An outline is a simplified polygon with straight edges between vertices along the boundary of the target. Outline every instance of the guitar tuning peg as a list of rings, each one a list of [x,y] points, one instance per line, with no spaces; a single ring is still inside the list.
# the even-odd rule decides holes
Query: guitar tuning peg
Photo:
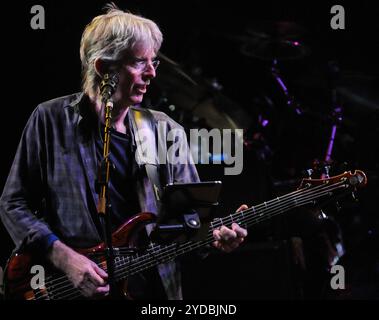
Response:
[[[329,175],[331,166],[329,165],[325,165],[324,168],[324,174],[326,178],[327,178],[331,177]]]
[[[307,169],[306,172],[308,178],[311,178],[314,171],[313,169]]]

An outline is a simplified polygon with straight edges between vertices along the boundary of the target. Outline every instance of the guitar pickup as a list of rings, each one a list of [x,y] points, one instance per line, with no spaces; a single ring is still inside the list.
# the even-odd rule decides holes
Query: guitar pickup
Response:
[[[114,247],[113,249],[113,253],[114,257],[116,257],[128,255],[132,255],[140,252],[141,250],[136,247]],[[107,249],[104,250],[93,252],[89,255],[92,257],[104,257],[106,254],[106,250],[109,250]]]

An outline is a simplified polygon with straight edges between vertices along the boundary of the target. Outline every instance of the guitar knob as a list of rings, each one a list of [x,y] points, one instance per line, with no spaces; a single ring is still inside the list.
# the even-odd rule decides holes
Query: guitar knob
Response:
[[[190,225],[194,227],[198,226],[198,221],[195,220],[195,219],[191,219],[188,221]]]
[[[340,202],[336,201],[335,204],[337,211],[338,212],[340,212],[342,208],[339,203]]]
[[[318,217],[320,220],[327,219],[328,219],[328,216],[324,213],[322,209],[318,210],[321,212],[319,213]]]

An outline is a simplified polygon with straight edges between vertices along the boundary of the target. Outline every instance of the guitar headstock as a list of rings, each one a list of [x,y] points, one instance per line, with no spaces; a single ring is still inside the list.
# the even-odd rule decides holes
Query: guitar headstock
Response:
[[[346,188],[355,189],[363,187],[367,184],[367,179],[366,175],[363,171],[359,170],[355,170],[354,172],[348,171],[336,176],[331,177],[323,179],[303,179],[298,189],[308,188],[309,187],[321,185],[336,185],[338,184],[343,186]]]

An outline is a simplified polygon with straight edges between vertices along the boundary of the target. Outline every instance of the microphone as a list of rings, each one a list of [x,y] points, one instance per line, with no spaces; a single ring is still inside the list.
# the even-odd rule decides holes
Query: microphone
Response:
[[[100,85],[100,92],[102,97],[102,101],[105,102],[111,98],[115,91],[119,80],[117,73],[109,74],[111,73],[106,73],[103,78]]]

